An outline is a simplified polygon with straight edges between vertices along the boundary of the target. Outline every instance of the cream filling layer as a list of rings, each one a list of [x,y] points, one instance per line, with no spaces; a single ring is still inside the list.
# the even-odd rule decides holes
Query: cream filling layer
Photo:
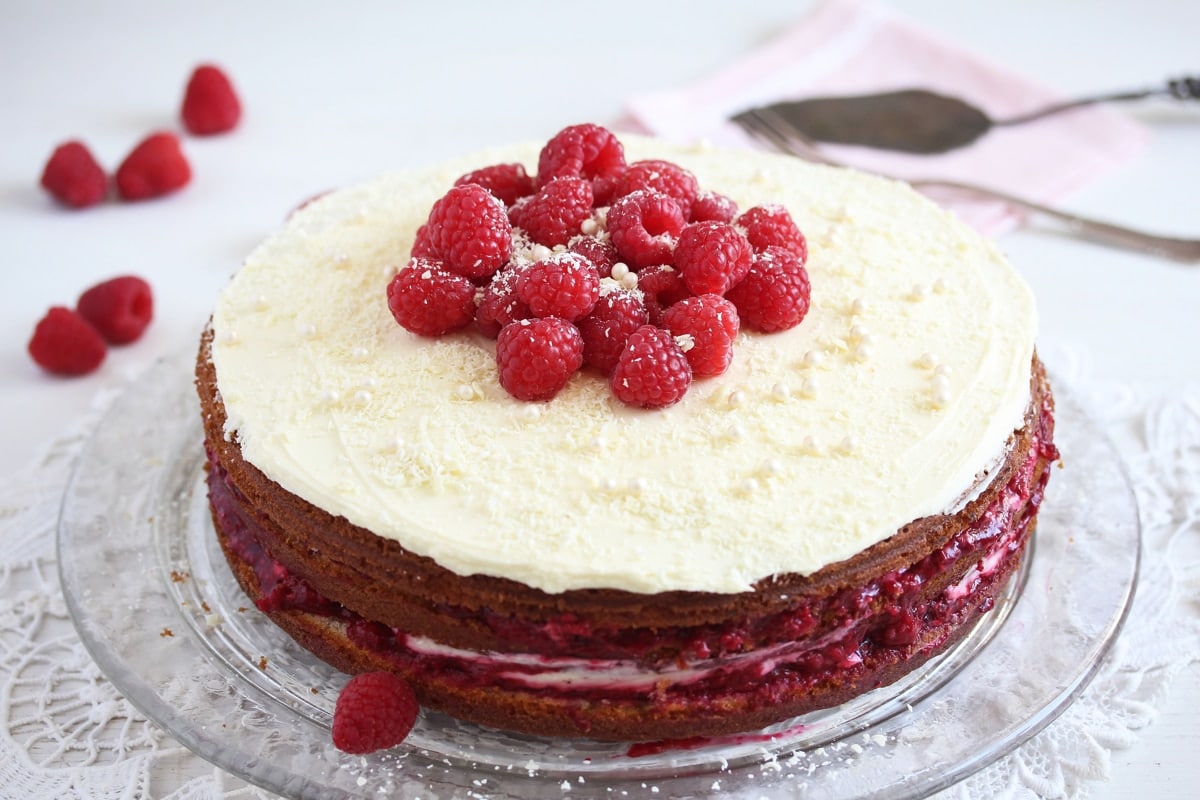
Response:
[[[213,316],[213,357],[228,424],[245,458],[287,490],[459,573],[507,577],[549,592],[600,587],[650,593],[675,590],[739,593],[772,573],[812,573],[882,540],[913,519],[956,508],[1002,456],[1027,407],[1037,313],[1030,289],[992,245],[906,185],[764,153],[690,148],[624,136],[628,159],[669,158],[694,171],[703,187],[731,196],[743,208],[767,202],[785,204],[809,239],[812,306],[803,324],[783,334],[740,333],[729,373],[694,383],[683,401],[667,410],[639,411],[620,405],[599,375],[581,372],[549,403],[530,404],[510,398],[496,382],[493,343],[470,332],[426,340],[398,327],[386,307],[385,284],[406,263],[414,232],[457,176],[488,163],[520,161],[535,169],[539,145],[520,145],[380,178],[310,203],[253,252],[218,299]]]

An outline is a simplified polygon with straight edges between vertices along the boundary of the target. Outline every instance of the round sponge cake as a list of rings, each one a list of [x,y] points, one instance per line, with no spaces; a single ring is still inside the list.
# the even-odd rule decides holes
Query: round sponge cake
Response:
[[[808,238],[812,303],[804,323],[782,334],[739,333],[730,371],[695,383],[678,404],[654,412],[628,408],[613,398],[603,377],[583,370],[548,403],[526,403],[508,396],[495,379],[494,342],[470,329],[431,340],[399,328],[387,309],[385,286],[407,258],[431,205],[465,172],[493,163],[537,164],[539,145],[518,145],[383,178],[318,199],[252,253],[219,299],[197,361],[215,526],[242,584],[262,609],[317,654],[346,670],[392,669],[410,680],[424,702],[471,720],[536,733],[642,740],[741,731],[844,700],[906,673],[965,633],[1021,559],[1052,460],[1052,397],[1034,353],[1037,314],[1028,288],[992,245],[905,185],[762,153],[684,147],[624,136],[627,157],[669,159],[742,206],[781,203]]]

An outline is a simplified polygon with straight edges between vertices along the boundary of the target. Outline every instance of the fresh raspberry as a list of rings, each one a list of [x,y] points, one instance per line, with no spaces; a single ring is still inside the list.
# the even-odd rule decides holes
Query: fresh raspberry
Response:
[[[570,378],[582,366],[583,352],[583,341],[578,330],[571,323],[556,317],[516,321],[504,327],[497,338],[496,355],[500,383],[512,396],[525,401],[550,400],[566,385]]]
[[[547,247],[566,245],[570,239],[580,234],[581,224],[592,216],[593,206],[593,195],[591,186],[586,180],[575,177],[565,177],[552,180],[542,185],[535,194],[515,204],[509,213],[513,224],[523,229],[532,241]]]
[[[411,258],[424,258],[436,260],[440,260],[436,249],[433,242],[432,226],[427,222],[418,227],[414,235],[414,239],[410,255]]]
[[[738,214],[738,207],[736,202],[727,196],[708,190],[701,190],[692,204],[690,218],[690,222],[710,221],[732,222]]]
[[[76,307],[77,312],[93,326],[107,342],[118,345],[133,342],[140,337],[153,318],[153,298],[150,285],[142,278],[134,276],[121,276],[106,281],[89,288],[79,298]]]
[[[196,67],[187,83],[181,111],[182,120],[187,131],[195,135],[209,135],[222,133],[232,130],[240,120],[242,108],[239,99],[228,76],[217,66],[207,64]]]
[[[527,266],[516,267],[511,265],[495,274],[482,293],[475,314],[476,325],[481,333],[491,339],[495,339],[503,328],[510,323],[536,316],[517,294],[517,280]]]
[[[92,372],[103,362],[107,349],[104,341],[99,332],[79,314],[63,306],[55,306],[39,321],[27,348],[34,361],[45,370],[59,375],[80,375]]]
[[[600,283],[599,274],[587,259],[576,253],[564,252],[533,264],[521,272],[516,283],[517,295],[529,308],[535,316],[542,317],[554,316],[572,322],[589,313],[599,299]]]
[[[692,338],[691,348],[684,348],[685,355],[696,377],[706,377],[720,375],[726,371],[733,358],[733,343],[739,329],[739,320],[736,308],[730,301],[716,294],[705,294],[683,300],[671,306],[663,313],[662,326],[676,337],[687,335]]]
[[[650,324],[661,325],[663,311],[672,305],[692,295],[682,275],[670,265],[660,265],[642,270],[638,275],[638,288],[643,294],[644,302],[650,317]]]
[[[142,140],[126,157],[116,172],[116,183],[119,195],[125,200],[135,201],[157,197],[171,193],[185,186],[191,180],[191,168],[181,148],[179,138],[169,132],[157,132]]]
[[[797,256],[802,264],[806,261],[807,253],[806,239],[785,207],[773,203],[772,205],[756,206],[748,210],[738,217],[735,224],[744,230],[746,237],[756,253],[760,253],[770,246],[779,246],[789,250]]]
[[[333,715],[332,740],[335,747],[344,752],[352,754],[364,754],[393,747],[401,743],[413,729],[420,708],[411,687],[403,680],[392,673],[379,671],[360,674],[351,678],[339,694]]]
[[[475,315],[475,288],[468,278],[447,271],[441,262],[423,258],[413,258],[406,267],[400,270],[389,283],[387,289],[388,307],[398,323],[409,331],[423,336],[434,337],[462,328],[469,324]]]
[[[670,263],[676,240],[685,223],[685,218],[677,203],[669,195],[640,189],[614,201],[607,214],[607,228],[611,241],[624,261],[634,270],[659,264]]]
[[[578,321],[577,325],[584,342],[583,358],[584,364],[594,367],[606,375],[611,374],[630,335],[650,321],[645,305],[637,293],[618,289],[601,295],[592,312]]]
[[[671,162],[663,160],[644,160],[629,164],[617,182],[616,199],[639,190],[655,191],[672,197],[679,205],[686,220],[699,191],[699,184],[693,173]]]
[[[679,401],[685,394],[692,380],[692,371],[684,354],[670,332],[645,324],[631,335],[610,377],[610,386],[616,397],[626,404],[649,409],[666,407]]]
[[[464,185],[470,183],[478,184],[502,201],[507,206],[511,206],[520,198],[531,194],[535,191],[534,179],[527,174],[524,166],[519,163],[494,164],[462,175],[454,185]]]
[[[108,194],[107,176],[87,147],[80,141],[72,140],[58,146],[54,151],[44,167],[40,183],[56,200],[73,208],[84,208],[102,202]]]
[[[477,183],[453,187],[433,205],[428,220],[429,246],[450,272],[470,278],[478,278],[492,275],[506,263],[512,251],[512,228],[502,203]]]
[[[596,203],[603,205],[609,202],[618,176],[625,167],[624,147],[612,132],[596,124],[581,124],[565,128],[549,140],[539,154],[537,182],[540,188],[556,178],[565,177],[583,178],[591,183]]]
[[[790,329],[801,322],[808,311],[811,291],[809,277],[801,259],[790,250],[776,246],[768,246],[765,251],[757,255],[745,278],[725,295],[736,307],[742,324],[748,328],[767,333]]]
[[[602,278],[611,276],[612,268],[621,259],[615,248],[607,239],[602,239],[592,236],[581,236],[571,241],[568,250],[581,255],[588,259]]]
[[[529,265],[525,264],[519,265],[510,264],[495,274],[479,294],[479,301],[475,309],[475,325],[484,336],[493,339],[499,336],[503,327],[518,320],[531,318],[535,315],[517,294],[517,279]]]
[[[722,295],[741,280],[749,270],[753,255],[751,245],[741,233],[728,223],[712,221],[690,223],[681,231],[674,255],[674,265],[682,275],[690,290],[696,295],[708,293]]]

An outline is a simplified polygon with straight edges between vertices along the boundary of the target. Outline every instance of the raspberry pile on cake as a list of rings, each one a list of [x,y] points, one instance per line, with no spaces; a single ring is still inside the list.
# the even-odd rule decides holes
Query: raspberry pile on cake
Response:
[[[584,364],[609,377],[614,396],[633,407],[658,408],[679,402],[695,376],[712,377],[727,370],[742,317],[751,331],[774,332],[792,328],[803,320],[810,303],[810,283],[805,267],[807,240],[783,206],[756,206],[740,214],[733,200],[701,188],[694,174],[669,160],[649,159],[627,164],[622,146],[613,133],[592,123],[559,131],[540,151],[536,180],[518,163],[495,164],[465,174],[434,204],[426,222],[417,230],[410,261],[387,285],[388,306],[399,324],[418,335],[439,336],[471,326],[496,341],[499,382],[515,398],[531,401],[551,400]]]
[[[1030,290],[990,244],[904,185],[761,153],[678,146],[579,124],[540,144],[516,145],[382,178],[314,200],[255,251],[219,298],[197,359],[213,520],[230,566],[258,608],[314,653],[345,672],[391,671],[409,683],[424,706],[479,723],[533,734],[641,741],[747,731],[837,704],[904,676],[963,637],[989,608],[1024,555],[1053,460],[1053,399],[1033,349],[1037,318]]]

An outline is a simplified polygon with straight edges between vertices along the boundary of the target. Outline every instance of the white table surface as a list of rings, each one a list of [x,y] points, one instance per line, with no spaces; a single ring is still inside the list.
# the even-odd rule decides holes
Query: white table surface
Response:
[[[120,384],[160,356],[192,347],[216,294],[251,246],[307,196],[393,168],[420,164],[497,142],[543,138],[568,123],[615,120],[630,94],[690,83],[718,69],[801,16],[808,2],[518,3],[501,14],[493,3],[303,3],[207,1],[203,3],[9,2],[0,5],[0,237],[5,255],[0,311],[0,410],[4,428],[0,474],[12,474],[89,408],[97,391]],[[1001,244],[1038,293],[1044,334],[1090,354],[1089,377],[1159,387],[1200,378],[1200,269],[1078,243],[1041,227],[1002,236]],[[971,3],[895,0],[893,5],[927,25],[1068,95],[1148,84],[1199,68],[1200,3],[1171,0]],[[154,128],[177,128],[177,106],[192,66],[208,59],[226,66],[245,101],[243,125],[232,135],[184,141],[195,175],[187,191],[160,201],[71,212],[57,208],[36,184],[43,164],[55,143],[78,136],[112,169],[135,142]],[[1152,127],[1152,141],[1142,157],[1066,201],[1074,210],[1180,235],[1200,236],[1200,116],[1130,109]],[[77,380],[43,375],[24,351],[33,326],[51,304],[72,304],[82,288],[119,273],[140,273],[154,286],[158,316],[142,342],[112,351],[100,372]],[[1114,754],[1111,779],[1094,787],[1093,798],[1192,797],[1200,774],[1200,671],[1193,664],[1159,703],[1162,713],[1134,747]]]

